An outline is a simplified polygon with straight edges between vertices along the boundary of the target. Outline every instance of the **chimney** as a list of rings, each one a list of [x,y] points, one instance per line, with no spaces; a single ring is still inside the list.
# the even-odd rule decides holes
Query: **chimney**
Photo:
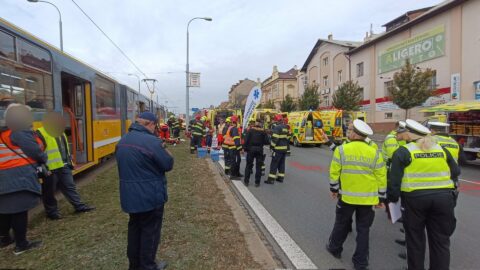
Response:
[[[278,69],[276,65],[274,65],[273,68],[273,73],[277,73],[278,71]]]
[[[331,34],[328,35],[328,40],[333,40],[333,35]]]
[[[293,69],[295,70],[299,70],[298,69],[297,65],[294,65]]]

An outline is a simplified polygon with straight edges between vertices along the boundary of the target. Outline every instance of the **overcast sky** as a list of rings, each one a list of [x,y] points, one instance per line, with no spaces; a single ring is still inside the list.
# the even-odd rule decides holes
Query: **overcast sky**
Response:
[[[375,33],[383,31],[381,25],[409,10],[439,4],[440,0],[258,0],[177,0],[173,1],[159,0],[75,0],[149,77],[156,78],[160,101],[178,112],[185,112],[186,25],[189,19],[200,16],[213,17],[213,22],[195,21],[190,25],[190,72],[202,72],[201,88],[191,88],[191,107],[207,107],[228,99],[228,91],[231,85],[244,78],[263,79],[271,75],[273,65],[277,65],[280,71],[286,71],[295,65],[301,67],[318,38],[325,38],[332,32],[334,39],[361,41],[372,23]],[[138,72],[83,15],[70,0],[49,0],[60,8],[63,16],[64,50],[68,53],[127,84],[137,90],[137,79],[126,74]],[[25,0],[0,0],[0,16],[52,44],[59,47],[58,20],[57,11],[51,6],[44,3],[30,3]],[[147,92],[146,86],[142,85],[143,94]]]

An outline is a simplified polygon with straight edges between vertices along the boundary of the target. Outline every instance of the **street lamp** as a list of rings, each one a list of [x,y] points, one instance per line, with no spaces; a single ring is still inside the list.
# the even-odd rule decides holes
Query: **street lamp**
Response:
[[[57,6],[50,2],[42,0],[27,0],[28,2],[35,3],[42,2],[51,5],[56,8],[57,11],[59,15],[59,22],[60,40],[60,48],[63,53],[63,36],[62,23],[62,19],[60,11]]]
[[[207,21],[212,21],[212,18],[208,17],[195,17],[190,20],[187,25],[187,43],[186,62],[186,127],[188,131],[188,129],[190,120],[189,111],[190,111],[189,106],[189,26],[192,21],[199,19]]]
[[[141,80],[140,78],[137,74],[129,73],[128,76],[133,76],[137,77],[138,81],[138,92],[140,95],[141,91],[140,92],[141,88],[141,86],[140,88],[141,82],[140,84]]]

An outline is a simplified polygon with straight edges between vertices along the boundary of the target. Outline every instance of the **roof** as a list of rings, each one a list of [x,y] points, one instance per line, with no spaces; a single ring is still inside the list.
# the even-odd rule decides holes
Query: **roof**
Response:
[[[322,39],[318,39],[315,45],[311,51],[301,70],[305,72],[307,69],[308,65],[314,56],[317,52],[319,47],[324,43],[329,43],[349,48],[350,49],[355,48],[361,45],[363,43],[361,42],[350,41],[336,40]]]
[[[279,79],[296,79],[297,73],[298,75],[298,70],[294,69],[296,68],[292,68],[286,72],[279,72]]]
[[[446,0],[421,15],[410,21],[390,31],[382,33],[375,38],[370,40],[355,48],[346,53],[350,55],[374,44],[398,33],[415,25],[433,17],[446,11],[469,0]]]
[[[381,26],[386,27],[392,23],[401,19],[405,17],[410,17],[410,15],[420,12],[428,11],[430,9],[434,7],[435,6],[429,6],[431,7],[427,7],[414,10],[407,11],[407,12],[388,22]]]

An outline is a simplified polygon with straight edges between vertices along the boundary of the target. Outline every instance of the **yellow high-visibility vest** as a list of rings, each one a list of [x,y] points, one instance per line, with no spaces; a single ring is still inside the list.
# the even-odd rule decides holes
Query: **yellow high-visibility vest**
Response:
[[[334,189],[338,188],[341,195],[341,200],[347,203],[357,205],[375,205],[379,203],[379,198],[385,198],[387,185],[386,176],[386,168],[381,154],[366,142],[362,141],[352,141],[335,148],[334,155],[330,167],[330,186]]]
[[[62,168],[66,165],[65,164],[62,158],[57,142],[55,137],[50,136],[43,126],[37,130],[42,134],[42,135],[45,140],[46,146],[45,150],[44,150],[48,156],[47,167],[48,165],[49,170],[53,170],[57,169]],[[68,155],[70,155],[70,151],[66,135],[64,133],[63,136],[66,143],[67,156]]]
[[[458,164],[459,153],[460,151],[460,147],[457,141],[450,137],[446,136],[438,135],[433,136],[437,139],[437,143],[441,146],[445,148],[450,152],[452,156]]]
[[[405,168],[401,186],[401,192],[408,192],[425,189],[454,189],[454,184],[450,176],[450,169],[447,162],[447,157],[445,152],[438,143],[434,148],[428,151],[424,151],[419,148],[415,142],[413,142],[404,146],[410,153],[412,162]]]

